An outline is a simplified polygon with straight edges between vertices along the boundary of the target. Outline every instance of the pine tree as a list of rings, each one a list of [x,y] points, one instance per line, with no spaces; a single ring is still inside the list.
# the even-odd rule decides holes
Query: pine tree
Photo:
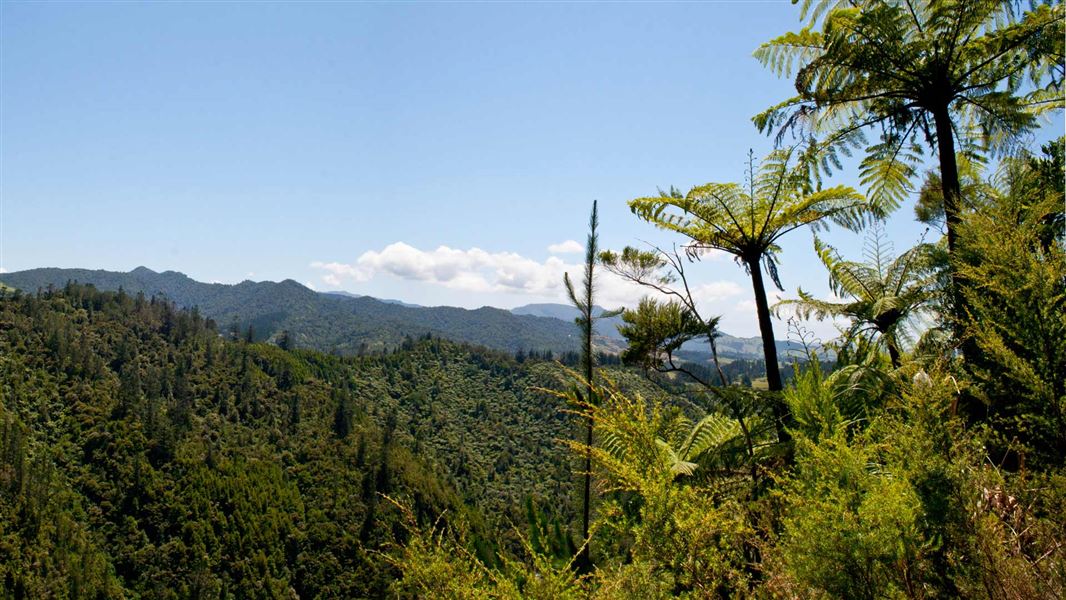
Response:
[[[598,252],[598,217],[597,202],[594,201],[589,222],[589,234],[587,238],[584,271],[580,297],[568,274],[564,274],[564,282],[571,302],[579,310],[579,315],[575,320],[581,331],[581,344],[580,363],[585,389],[583,396],[579,391],[579,397],[589,404],[595,404],[594,379],[596,362],[593,347],[593,338],[596,319],[615,317],[618,312],[609,312],[595,315],[594,293],[595,289],[595,268]],[[584,543],[576,562],[577,568],[584,573],[590,571],[592,566],[590,549],[589,530],[591,510],[591,481],[592,473],[591,456],[593,440],[593,421],[590,414],[586,419],[582,516],[582,538]]]

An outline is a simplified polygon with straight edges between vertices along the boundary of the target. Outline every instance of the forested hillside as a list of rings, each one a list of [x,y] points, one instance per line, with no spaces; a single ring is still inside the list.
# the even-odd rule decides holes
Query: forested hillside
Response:
[[[243,337],[250,326],[257,341],[276,339],[283,331],[289,334],[292,345],[328,352],[351,354],[397,347],[406,336],[419,337],[428,334],[505,351],[551,351],[557,354],[577,349],[573,330],[574,308],[558,304],[534,304],[506,311],[489,307],[472,310],[450,307],[422,307],[397,301],[337,293],[319,294],[292,280],[277,282],[244,282],[234,285],[201,283],[174,271],[158,273],[141,266],[128,273],[99,270],[47,268],[0,274],[0,283],[31,293],[39,290],[58,289],[70,282],[90,284],[102,290],[165,296],[183,308],[198,308],[203,315],[214,319],[225,333],[235,328]],[[720,335],[719,347],[723,357],[761,360],[760,339]],[[598,327],[597,346],[604,352],[618,353],[625,345],[616,327],[622,322],[617,318],[604,320]],[[707,343],[696,340],[685,347],[693,360],[707,361]],[[782,356],[798,356],[798,345],[790,341],[778,341]]]
[[[164,302],[71,285],[60,293],[0,298],[0,409],[3,413],[2,584],[8,597],[223,597],[235,593],[254,596],[372,595],[388,584],[390,569],[371,552],[398,539],[402,516],[379,492],[413,503],[418,518],[432,521],[449,509],[454,514],[467,513],[459,493],[405,442],[407,425],[394,396],[377,397],[354,377],[354,366],[322,355],[297,356],[266,345],[223,342],[205,319]]]
[[[344,358],[307,351],[286,351],[270,344],[226,341],[211,321],[164,300],[70,284],[42,295],[10,292],[0,298],[0,409],[2,413],[3,563],[0,580],[10,596],[193,597],[283,595],[346,597],[383,594],[397,572],[383,556],[405,540],[408,526],[446,523],[453,516],[472,528],[471,550],[491,563],[499,551],[521,547],[513,527],[525,528],[530,509],[561,524],[573,517],[571,455],[561,440],[571,437],[572,425],[559,398],[539,390],[560,387],[562,371],[555,362],[514,357],[435,338],[406,339],[395,352]],[[666,395],[634,373],[617,370],[615,378],[629,389],[665,400]]]

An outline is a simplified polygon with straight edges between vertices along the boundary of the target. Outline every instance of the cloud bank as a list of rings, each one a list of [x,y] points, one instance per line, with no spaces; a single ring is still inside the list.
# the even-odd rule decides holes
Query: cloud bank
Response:
[[[352,263],[314,261],[310,266],[321,272],[322,281],[328,286],[339,287],[347,282],[364,283],[381,276],[441,286],[454,290],[476,294],[503,293],[527,296],[531,300],[565,302],[564,274],[569,272],[572,279],[580,282],[583,264],[567,262],[555,255],[539,261],[511,252],[488,252],[479,248],[459,249],[443,246],[430,250],[421,250],[403,242],[395,242],[378,251],[366,251]],[[651,291],[600,269],[597,273],[597,303],[606,306],[631,306]],[[712,303],[741,294],[744,290],[733,281],[716,281],[697,285],[692,292],[698,303]],[[573,239],[549,246],[549,251],[560,253],[580,252],[584,249]]]

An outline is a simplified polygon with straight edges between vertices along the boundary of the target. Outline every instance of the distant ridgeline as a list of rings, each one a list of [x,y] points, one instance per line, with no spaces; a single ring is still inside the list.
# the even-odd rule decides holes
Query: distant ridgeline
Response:
[[[316,292],[290,279],[279,282],[243,282],[234,285],[201,283],[173,270],[159,273],[141,266],[128,273],[99,270],[45,268],[0,274],[0,283],[32,294],[40,290],[58,289],[73,281],[112,291],[123,290],[129,294],[160,295],[185,308],[197,308],[203,316],[215,320],[221,332],[237,331],[243,336],[251,326],[255,340],[277,341],[283,331],[289,332],[290,341],[296,346],[345,355],[398,347],[408,337],[418,338],[427,334],[509,352],[528,351],[563,353],[577,350],[574,307],[561,304],[531,304],[510,311],[488,307],[472,310],[450,307],[426,307],[348,294]],[[760,338],[738,338],[724,334],[719,340],[719,352],[724,358],[762,359],[762,348]],[[626,345],[616,329],[620,316],[598,324],[597,345],[602,352],[617,353]],[[684,349],[692,359],[708,352],[706,342],[691,342]],[[778,341],[778,351],[783,358],[800,349],[792,342]]]
[[[275,339],[283,331],[288,331],[295,346],[342,354],[348,354],[399,347],[407,336],[418,338],[427,334],[511,352],[526,350],[565,352],[577,349],[574,325],[564,321],[512,314],[508,311],[489,307],[472,310],[449,307],[416,307],[380,301],[373,298],[318,293],[292,280],[277,282],[244,282],[234,285],[200,283],[174,270],[161,273],[140,267],[128,273],[77,269],[36,269],[0,275],[1,282],[31,293],[41,289],[60,289],[69,281],[90,284],[101,290],[124,290],[129,294],[162,295],[184,308],[197,307],[202,315],[215,320],[224,333],[234,326],[243,334],[252,326],[255,340]]]
[[[718,350],[720,357],[731,359],[746,359],[757,360],[761,364],[764,356],[761,337],[742,338],[722,333],[717,341]],[[527,305],[511,309],[511,313],[560,319],[572,322],[579,314],[572,305],[552,303],[540,303]],[[603,339],[600,344],[612,349],[624,349],[626,342],[617,327],[623,323],[621,315],[601,320],[597,325],[598,332]],[[705,340],[699,339],[686,343],[679,354],[681,358],[691,360],[707,360],[710,352],[709,346]],[[786,359],[790,357],[805,357],[806,353],[801,344],[790,341],[776,340],[779,357]],[[605,308],[597,306],[595,310],[599,314],[606,312]]]

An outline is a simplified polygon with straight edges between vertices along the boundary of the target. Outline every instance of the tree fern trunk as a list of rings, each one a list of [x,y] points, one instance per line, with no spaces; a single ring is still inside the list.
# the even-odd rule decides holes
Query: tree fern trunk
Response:
[[[957,231],[961,209],[961,186],[954,144],[954,134],[949,113],[946,106],[933,112],[937,137],[938,153],[949,253],[954,253],[957,241]]]
[[[961,185],[954,142],[954,134],[951,120],[947,105],[933,111],[937,139],[938,153],[949,255],[954,259],[958,242],[957,232],[961,219],[962,206]],[[968,312],[953,261],[949,260],[950,292],[953,317],[956,327],[956,335],[961,337],[960,351],[967,362],[971,362],[976,352],[973,343],[962,329]]]
[[[771,392],[781,392],[783,388],[772,325],[761,269],[760,256],[755,259],[747,261],[751,275],[761,336],[762,338],[768,387]],[[787,441],[791,438],[786,429],[786,425],[789,419],[789,415],[778,394],[774,394],[772,402],[772,408],[775,419],[775,425],[779,441]]]
[[[892,366],[897,369],[900,367],[900,360],[901,358],[900,353],[896,346],[893,342],[890,341],[886,343]]]

